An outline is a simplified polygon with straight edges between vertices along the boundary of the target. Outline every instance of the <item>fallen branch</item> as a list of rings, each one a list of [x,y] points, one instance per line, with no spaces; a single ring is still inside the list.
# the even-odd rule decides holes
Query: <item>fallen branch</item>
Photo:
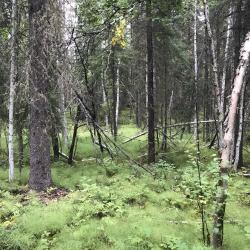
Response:
[[[106,134],[104,130],[93,118],[91,112],[86,105],[81,95],[75,90],[74,91],[77,97],[85,111],[87,116],[92,122],[92,123],[96,130],[104,136],[115,148],[119,151],[132,163],[140,167],[152,175],[154,175],[154,173],[153,173],[147,168],[130,157],[128,153],[122,148]]]
[[[68,160],[69,158],[67,155],[62,152],[59,152],[59,155],[65,159]],[[76,162],[74,159],[73,162]]]
[[[244,174],[241,176],[248,178],[250,178],[250,174]]]
[[[122,141],[122,145],[130,142],[142,136],[147,134],[149,132],[147,131],[143,131],[145,132],[141,132],[141,133],[134,136],[130,138],[123,142]]]

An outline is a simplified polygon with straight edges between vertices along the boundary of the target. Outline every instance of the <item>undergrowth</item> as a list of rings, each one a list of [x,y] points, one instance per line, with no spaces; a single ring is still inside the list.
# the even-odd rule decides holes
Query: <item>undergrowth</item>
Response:
[[[210,249],[202,245],[201,222],[197,201],[203,204],[206,210],[206,219],[211,230],[214,205],[215,189],[218,172],[216,154],[202,147],[201,179],[203,187],[200,187],[196,165],[194,161],[194,148],[192,144],[184,144],[177,141],[177,147],[160,156],[160,160],[153,166],[154,176],[149,175],[139,168],[121,160],[115,161],[104,159],[102,163],[96,163],[90,144],[85,148],[85,152],[89,159],[82,161],[80,155],[80,148],[77,157],[78,161],[72,168],[62,162],[53,163],[52,174],[55,187],[59,187],[68,191],[66,196],[44,202],[39,195],[29,190],[27,184],[29,170],[25,167],[22,173],[13,184],[8,184],[8,171],[6,167],[0,168],[0,250],[35,250],[49,249],[58,250],[65,249],[69,250],[82,249],[107,249],[128,250],[134,249],[197,250]],[[225,221],[225,233],[224,250],[247,250],[250,244],[249,191],[249,180],[235,174],[231,176],[228,202]],[[135,155],[140,156],[143,145],[138,141],[130,148],[135,150]],[[125,135],[130,136],[134,134],[135,128],[126,128],[127,134],[122,131],[124,138],[120,137],[120,141],[126,140]],[[78,141],[80,147],[89,140],[83,131]]]
[[[47,204],[42,203],[36,194],[22,187],[13,195],[14,187],[7,189],[1,179],[0,206],[0,243],[1,249],[83,249],[168,249],[172,250],[179,249],[207,249],[201,244],[200,220],[196,202],[196,195],[197,181],[196,174],[191,158],[185,169],[181,169],[162,160],[154,166],[158,175],[155,179],[137,169],[131,169],[125,164],[117,164],[107,161],[100,165],[76,166],[70,169],[67,165],[57,163],[53,170],[53,177],[56,184],[71,190],[67,196],[56,201],[51,201]],[[231,186],[231,190],[234,194],[228,205],[230,210],[227,214],[227,221],[225,231],[225,249],[247,249],[249,242],[249,222],[248,213],[243,211],[249,208],[249,204],[242,197],[242,192],[246,189],[245,180],[234,177],[237,181]],[[215,162],[211,162],[203,172],[203,181],[206,192],[212,196],[213,190],[209,184],[215,170]],[[208,195],[200,198],[208,205],[208,212],[212,214],[212,198]],[[238,188],[241,188],[241,194],[236,195]],[[1,171],[1,178],[5,175],[5,171]],[[26,177],[22,176],[23,182]]]

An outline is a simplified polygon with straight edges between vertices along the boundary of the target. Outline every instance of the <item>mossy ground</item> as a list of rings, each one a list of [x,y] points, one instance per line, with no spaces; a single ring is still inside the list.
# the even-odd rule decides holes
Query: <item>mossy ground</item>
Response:
[[[6,165],[0,168],[0,249],[63,249],[68,250],[85,249],[206,249],[202,243],[200,218],[195,197],[194,189],[197,181],[197,171],[192,164],[193,146],[187,137],[182,141],[176,141],[176,146],[165,154],[158,156],[164,159],[155,166],[157,174],[155,178],[138,168],[132,166],[122,156],[113,162],[105,158],[102,162],[94,160],[99,154],[92,145],[86,130],[82,128],[78,139],[77,162],[72,168],[63,162],[53,163],[52,172],[55,187],[60,187],[68,190],[68,196],[52,199],[45,203],[39,196],[27,189],[28,168],[24,168],[21,176],[17,176],[16,181],[10,185],[7,180],[8,172]],[[225,229],[225,242],[224,249],[239,250],[248,250],[250,243],[250,220],[249,213],[250,203],[249,196],[245,193],[249,192],[249,180],[235,174],[230,181],[230,194],[227,207]],[[212,193],[214,182],[212,178],[214,169],[216,169],[215,154],[203,147],[202,154],[203,159],[202,174],[205,190]],[[145,136],[124,146],[135,158],[142,155],[145,149]],[[121,129],[119,140],[120,142],[138,132],[133,126],[126,126]],[[213,205],[206,196],[206,203],[208,223],[211,227]],[[47,193],[54,192],[52,187]]]

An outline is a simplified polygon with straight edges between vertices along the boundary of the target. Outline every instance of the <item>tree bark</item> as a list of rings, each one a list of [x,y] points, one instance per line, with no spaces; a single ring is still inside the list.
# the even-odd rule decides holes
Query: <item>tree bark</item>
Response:
[[[12,34],[11,41],[11,55],[10,76],[10,82],[9,103],[9,124],[8,135],[9,163],[9,182],[13,181],[14,177],[14,147],[13,143],[14,131],[14,103],[15,91],[17,68],[17,61],[16,63],[17,57],[17,6],[17,2],[16,0],[12,0],[12,27],[11,36]]]
[[[73,163],[74,151],[76,143],[78,127],[79,127],[78,125],[80,116],[81,108],[80,110],[80,105],[78,105],[77,109],[77,113],[76,115],[74,127],[73,131],[73,135],[71,145],[69,150],[68,163],[68,164],[72,165]]]
[[[112,97],[113,101],[112,106],[112,114],[113,132],[114,139],[116,142],[117,138],[117,132],[118,134],[116,123],[116,116],[117,98],[116,80],[115,63],[115,47],[112,47],[111,57],[110,61],[111,60],[110,66],[111,68],[112,86]]]
[[[102,86],[102,95],[104,108],[105,110],[104,109],[105,123],[106,129],[108,129],[109,125],[108,107],[107,98],[105,87],[106,76],[106,72],[104,69],[102,73],[102,78],[101,82]]]
[[[60,157],[59,150],[59,141],[56,129],[54,124],[53,123],[52,128],[51,135],[52,143],[54,158],[54,160],[55,162],[59,160],[59,155]]]
[[[223,241],[223,231],[224,219],[228,189],[228,185],[229,173],[232,168],[231,159],[231,155],[234,135],[237,115],[237,109],[239,102],[245,75],[248,67],[249,62],[250,50],[250,31],[246,36],[246,38],[241,50],[239,66],[237,67],[236,74],[234,81],[233,88],[231,96],[231,102],[229,110],[227,127],[225,131],[224,140],[224,145],[221,152],[220,173],[220,179],[218,183],[217,193],[216,200],[216,206],[214,216],[214,221],[212,239],[212,244],[213,248],[221,248]]]
[[[166,151],[167,149],[167,131],[168,113],[167,96],[167,65],[165,62],[164,69],[164,108],[163,106],[164,112],[162,110],[162,117],[163,115],[162,124],[162,128],[163,126],[162,133],[162,150]]]
[[[245,112],[244,113],[245,104],[245,100],[246,84],[246,80],[244,80],[244,83],[242,89],[240,100],[239,111],[238,115],[239,119],[239,125],[236,142],[233,162],[234,170],[237,171],[239,167],[242,167],[243,163],[243,155],[242,157],[243,151],[243,136]]]
[[[118,59],[117,69],[116,78],[116,113],[115,117],[116,127],[118,131],[119,114],[120,102],[120,59]]]
[[[68,130],[67,119],[65,109],[65,95],[64,84],[64,80],[62,76],[60,79],[59,77],[58,83],[60,95],[59,105],[60,109],[61,120],[62,126],[62,132],[64,145],[68,148]],[[65,77],[66,79],[66,76]]]
[[[150,164],[155,162],[155,135],[154,131],[155,127],[154,116],[155,118],[154,101],[154,64],[153,60],[154,56],[153,41],[153,32],[152,11],[152,2],[151,0],[147,0],[146,2],[146,6],[147,28],[147,61],[148,89],[148,163]]]
[[[24,151],[23,134],[23,128],[21,125],[18,129],[17,127],[18,144],[18,157],[19,173],[21,174],[23,167],[24,161],[23,163],[24,157]]]
[[[209,38],[210,38],[211,42],[212,65],[213,70],[214,82],[214,87],[216,98],[216,104],[218,120],[219,144],[220,150],[223,146],[223,137],[224,133],[223,124],[224,118],[223,120],[224,114],[221,104],[221,91],[219,83],[218,64],[217,52],[216,47],[216,42],[214,37],[213,34],[210,22],[209,11],[209,7],[207,3],[207,0],[203,0],[204,6],[204,11],[206,26]]]
[[[32,189],[39,191],[45,190],[52,184],[50,164],[50,117],[48,95],[49,88],[48,69],[48,63],[49,53],[47,44],[48,42],[48,24],[49,26],[48,17],[48,4],[47,0],[29,0],[29,14],[30,36],[30,115],[30,169],[29,184]]]
[[[230,6],[227,21],[227,28],[226,41],[224,53],[224,62],[222,74],[221,89],[221,107],[222,113],[221,117],[223,120],[224,121],[225,119],[225,111],[226,107],[225,102],[225,97],[226,81],[227,71],[228,61],[230,42],[231,37],[232,19],[232,7],[230,2]],[[222,123],[224,124],[224,122]]]

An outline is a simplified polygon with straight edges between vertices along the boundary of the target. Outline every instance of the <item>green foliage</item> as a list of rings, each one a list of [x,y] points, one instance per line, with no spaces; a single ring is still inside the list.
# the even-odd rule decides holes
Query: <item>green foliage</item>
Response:
[[[201,197],[196,164],[193,156],[194,152],[192,144],[186,147],[190,150],[185,153],[183,145],[178,146],[178,150],[168,152],[154,167],[156,173],[154,178],[137,168],[133,168],[127,163],[120,163],[104,160],[101,165],[90,159],[76,163],[73,168],[62,162],[53,163],[52,175],[55,185],[69,189],[69,193],[66,197],[44,202],[34,192],[28,192],[27,187],[18,185],[19,179],[10,186],[7,181],[8,173],[7,168],[0,168],[0,246],[4,249],[19,249],[23,250],[44,249],[58,250],[63,249],[125,249],[184,249],[203,250],[208,248],[202,246],[201,240],[200,217],[197,211],[197,199],[207,204],[207,214],[213,214],[212,199],[217,178],[217,159],[212,152],[203,152],[204,159],[201,165],[202,189],[203,193]],[[249,245],[249,211],[245,196],[248,191],[248,180],[232,175],[229,200],[227,206],[227,216],[225,226],[225,250],[243,249]],[[122,127],[121,134],[129,137],[139,132],[133,125]],[[29,171],[25,168],[20,180],[21,185],[26,185]],[[86,130],[81,130],[79,143],[85,143],[88,136]],[[138,144],[144,144],[139,140],[129,144],[136,149]],[[211,219],[209,215],[207,224],[211,225]]]
[[[172,237],[172,239],[170,236],[169,238],[165,238],[161,244],[161,248],[165,250],[187,250],[189,249],[187,245],[180,240],[180,239]]]
[[[218,175],[218,161],[215,157],[209,164],[205,165],[201,162],[199,162],[199,166],[200,170],[198,168],[195,158],[191,155],[189,155],[189,160],[187,166],[184,171],[179,169],[179,176],[181,176],[180,181],[178,186],[183,192],[189,200],[190,199],[196,201],[198,200],[201,204],[206,204],[212,202],[215,196],[216,190],[216,186]],[[199,177],[199,170],[200,172],[200,180]]]

